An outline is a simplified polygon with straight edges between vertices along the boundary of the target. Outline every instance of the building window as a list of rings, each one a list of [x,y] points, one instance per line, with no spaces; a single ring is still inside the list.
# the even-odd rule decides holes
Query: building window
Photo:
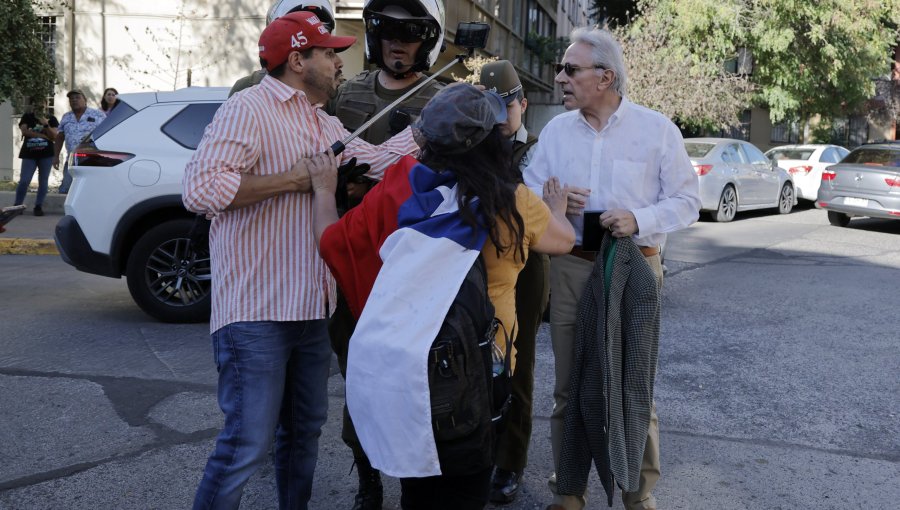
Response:
[[[775,143],[790,144],[794,144],[799,143],[800,136],[799,124],[795,121],[783,121],[783,122],[773,125],[771,132],[771,142]]]
[[[499,6],[499,0],[476,0],[476,3],[482,7],[485,11],[490,12],[492,16],[497,17],[499,16],[500,7]]]
[[[834,119],[831,127],[831,138],[830,142],[839,145],[852,149],[864,143],[868,140],[868,121],[866,117],[862,115],[854,115],[846,118],[838,118]]]
[[[747,109],[742,112],[740,118],[740,123],[722,130],[721,131],[719,136],[726,138],[738,139],[740,140],[749,141],[750,137],[751,115],[751,110]]]
[[[49,59],[55,69],[56,62],[57,30],[56,16],[42,16],[40,19],[40,31],[39,35],[47,53]],[[54,115],[54,97],[52,93],[47,99],[48,103],[48,114]]]
[[[522,33],[527,34],[525,47],[529,50],[526,54],[524,65],[526,69],[534,75],[549,81],[546,71],[550,69],[548,64],[552,57],[548,60],[543,59],[541,54],[547,52],[547,45],[553,43],[556,37],[556,24],[549,15],[539,4],[536,0],[528,0],[524,25]]]
[[[862,115],[854,115],[849,118],[848,125],[848,133],[847,142],[845,146],[850,148],[854,148],[864,143],[868,140],[868,121],[866,117]]]
[[[836,118],[832,120],[831,131],[831,138],[829,142],[840,145],[846,145],[848,138],[849,128],[849,122],[847,118]]]
[[[47,113],[54,116],[54,100],[56,56],[57,39],[56,32],[56,16],[38,16],[38,27],[36,32],[42,43],[49,59],[54,69],[54,77],[51,77],[49,86],[50,94],[46,99],[47,105]],[[37,106],[31,104],[32,98],[28,92],[20,94],[16,94],[12,99],[14,115],[21,115],[25,112],[30,110],[32,106]]]

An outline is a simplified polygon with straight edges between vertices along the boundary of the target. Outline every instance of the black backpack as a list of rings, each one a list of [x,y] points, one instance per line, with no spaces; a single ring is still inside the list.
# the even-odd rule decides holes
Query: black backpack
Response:
[[[442,473],[446,475],[472,474],[493,465],[496,437],[501,431],[504,416],[510,401],[510,359],[511,343],[507,340],[507,348],[501,364],[495,367],[494,340],[500,325],[494,316],[494,308],[487,294],[487,275],[483,259],[480,255],[467,274],[429,351],[428,372],[433,430]]]

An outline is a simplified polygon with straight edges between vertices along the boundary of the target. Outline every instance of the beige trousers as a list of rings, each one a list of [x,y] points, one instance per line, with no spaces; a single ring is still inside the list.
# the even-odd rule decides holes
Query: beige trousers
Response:
[[[569,390],[570,373],[574,362],[575,325],[578,303],[594,264],[586,260],[570,255],[552,257],[550,273],[551,303],[550,307],[551,339],[555,362],[554,408],[551,417],[551,439],[554,467],[558,469],[564,426],[564,419]],[[638,492],[621,494],[625,509],[657,509],[656,502],[652,492],[660,476],[658,419],[654,402],[652,408],[647,440],[642,462]],[[554,495],[553,502],[569,510],[581,510],[587,504],[584,496],[560,495],[556,493],[555,474],[550,477],[549,486]],[[645,258],[656,275],[661,289],[663,276],[659,254]]]

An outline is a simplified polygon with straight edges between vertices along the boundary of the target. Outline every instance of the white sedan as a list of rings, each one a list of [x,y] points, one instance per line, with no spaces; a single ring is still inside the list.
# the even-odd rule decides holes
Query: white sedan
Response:
[[[830,165],[840,162],[850,151],[840,146],[824,144],[807,144],[805,145],[788,145],[776,147],[766,152],[766,156],[790,174],[793,179],[798,198],[815,202],[817,195],[823,170]]]

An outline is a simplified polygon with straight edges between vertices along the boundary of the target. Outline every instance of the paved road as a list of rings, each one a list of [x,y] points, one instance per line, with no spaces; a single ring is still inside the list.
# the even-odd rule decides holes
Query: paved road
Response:
[[[661,423],[663,475],[656,494],[663,509],[896,508],[900,505],[900,357],[897,311],[897,285],[900,280],[900,222],[854,220],[850,228],[830,227],[823,211],[803,210],[787,216],[749,214],[728,225],[702,222],[670,238],[667,253],[668,274],[663,294],[663,318],[657,398]],[[79,273],[52,256],[0,256],[0,297],[5,306],[0,331],[0,509],[186,509],[222,418],[215,404],[215,375],[206,325],[167,325],[152,321],[132,304],[124,282]],[[330,381],[331,416],[323,434],[312,509],[349,509],[357,475],[350,473],[351,457],[338,438],[343,386],[335,369]],[[549,472],[548,420],[551,408],[552,360],[546,327],[539,338],[535,432],[524,492],[511,509],[542,509],[548,499],[544,481]],[[243,508],[275,509],[273,473],[269,466],[249,483]],[[390,480],[384,508],[397,509],[398,485]],[[592,481],[590,508],[603,508],[598,482]]]

